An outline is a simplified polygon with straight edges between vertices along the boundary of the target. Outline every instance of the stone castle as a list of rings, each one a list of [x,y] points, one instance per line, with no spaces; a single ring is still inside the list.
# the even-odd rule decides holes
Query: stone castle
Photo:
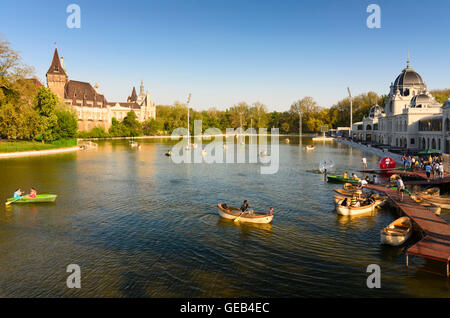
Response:
[[[77,114],[79,131],[89,130],[95,127],[101,127],[107,130],[111,127],[112,118],[122,121],[129,111],[134,111],[138,120],[141,122],[156,118],[156,108],[152,102],[148,91],[145,92],[143,82],[141,82],[139,96],[134,86],[132,92],[126,102],[108,102],[104,96],[99,91],[97,83],[93,88],[90,83],[78,81],[70,80],[63,66],[63,59],[59,57],[58,51],[55,47],[53,58],[49,69],[46,74],[47,84],[48,88],[60,98],[65,104],[73,106]]]

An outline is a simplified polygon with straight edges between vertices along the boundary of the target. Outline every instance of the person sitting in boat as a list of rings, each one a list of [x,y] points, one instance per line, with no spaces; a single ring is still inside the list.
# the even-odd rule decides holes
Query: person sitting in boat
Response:
[[[249,206],[248,201],[246,200],[244,200],[242,207],[241,205],[241,210],[242,212],[246,212],[248,210]]]
[[[348,175],[347,172],[345,172],[343,178],[346,179],[347,179]]]
[[[344,199],[341,203],[341,205],[347,207],[349,204],[348,198],[344,198]]]
[[[14,193],[14,199],[22,199],[23,197],[23,193],[19,187]]]
[[[358,185],[357,187],[358,189],[362,189],[364,187],[368,185],[368,183],[367,179],[362,179],[358,181]]]
[[[33,188],[30,189],[30,194],[25,196],[27,198],[35,199],[37,194],[37,191]]]
[[[351,199],[350,206],[355,207],[358,202],[356,195],[353,195]]]
[[[369,195],[364,202],[364,205],[368,205],[374,202],[375,200],[373,193]]]
[[[268,213],[268,215],[273,215],[273,207],[271,207]]]
[[[352,179],[359,180],[359,179],[355,173],[352,173]]]

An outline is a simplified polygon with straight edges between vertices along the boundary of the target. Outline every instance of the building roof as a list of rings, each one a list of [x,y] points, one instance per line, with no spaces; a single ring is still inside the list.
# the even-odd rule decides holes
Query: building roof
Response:
[[[56,47],[54,53],[54,54],[51,65],[47,72],[47,74],[62,75],[68,76],[67,75],[61,64],[61,63],[57,49]]]
[[[134,109],[139,109],[141,108],[138,103],[134,102],[108,102],[107,105],[113,107],[117,105],[120,105],[118,106]]]
[[[129,101],[133,102],[137,101],[137,96],[138,98],[135,87],[133,87],[132,93],[130,97],[129,96]]]
[[[65,86],[65,91],[64,95],[65,99],[80,100],[97,102],[101,102],[106,104],[106,100],[104,96],[96,92],[96,90],[92,87],[90,83],[70,80]],[[83,103],[83,106],[91,106],[84,103]],[[94,106],[98,107],[97,105]]]
[[[411,68],[409,66],[409,62],[408,65],[396,79],[394,83],[394,86],[400,88],[404,86],[410,86],[414,85],[419,86],[425,86],[425,84],[423,80],[420,75]]]

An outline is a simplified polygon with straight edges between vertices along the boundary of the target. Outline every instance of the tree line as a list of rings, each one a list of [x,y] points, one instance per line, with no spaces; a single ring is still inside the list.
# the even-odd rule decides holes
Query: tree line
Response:
[[[72,106],[65,105],[49,88],[36,86],[37,80],[33,79],[33,69],[23,64],[18,53],[12,49],[9,42],[0,39],[0,134],[3,138],[33,140],[52,141],[77,137],[85,138],[92,137],[130,137],[144,135],[170,135],[174,129],[187,126],[187,105],[176,101],[173,105],[156,105],[156,119],[151,119],[142,123],[138,121],[134,112],[130,111],[121,122],[114,118],[108,131],[100,127],[96,127],[89,131],[78,132],[77,119]],[[236,128],[241,127],[245,130],[249,128],[279,128],[281,134],[299,134],[300,115],[303,133],[318,133],[323,125],[332,128],[349,126],[350,111],[349,106],[351,101],[348,97],[341,100],[329,108],[320,107],[312,97],[305,97],[292,103],[289,110],[280,112],[276,111],[269,112],[266,105],[256,102],[249,104],[243,101],[224,110],[220,110],[216,108],[200,111],[190,108],[190,128],[193,135],[194,120],[202,120],[203,130],[210,128],[217,128],[224,132],[228,128]],[[367,92],[353,98],[353,122],[361,121],[368,114],[371,107],[376,104],[383,106],[387,95],[379,95],[374,92]],[[450,93],[450,89],[431,91],[438,102],[442,103],[447,100]]]

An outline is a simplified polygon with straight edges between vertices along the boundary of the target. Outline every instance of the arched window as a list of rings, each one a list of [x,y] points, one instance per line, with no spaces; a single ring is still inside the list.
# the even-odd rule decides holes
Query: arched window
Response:
[[[436,141],[433,137],[432,142],[432,147],[430,148],[435,149],[436,149]]]

